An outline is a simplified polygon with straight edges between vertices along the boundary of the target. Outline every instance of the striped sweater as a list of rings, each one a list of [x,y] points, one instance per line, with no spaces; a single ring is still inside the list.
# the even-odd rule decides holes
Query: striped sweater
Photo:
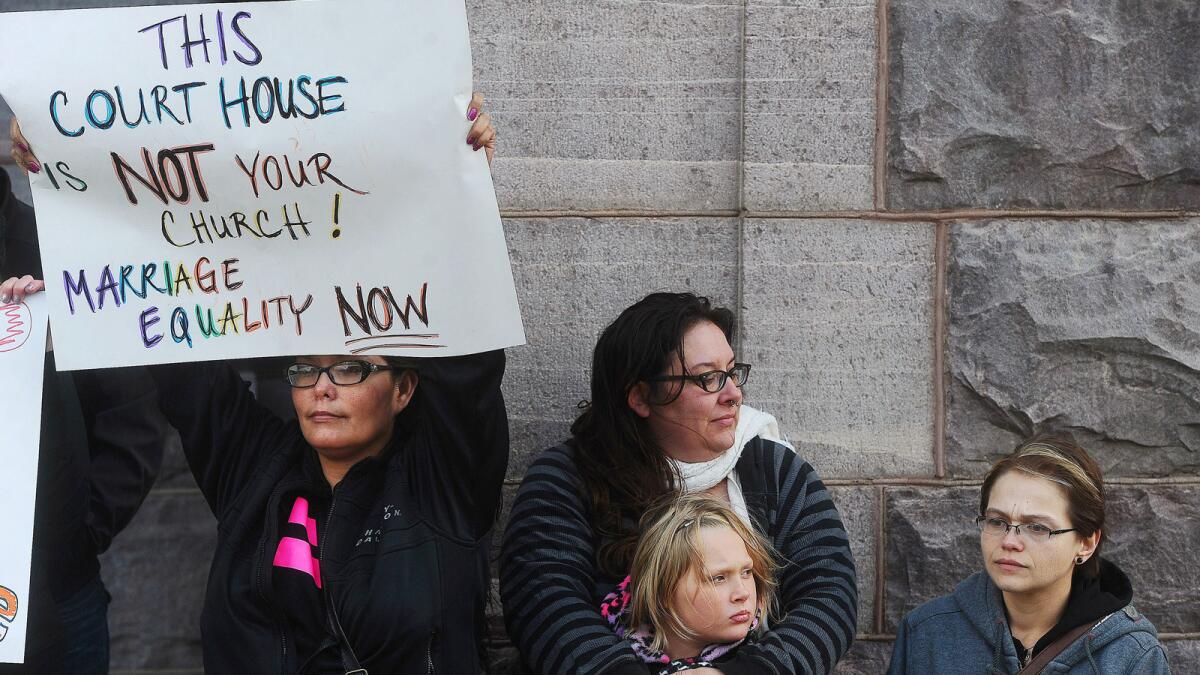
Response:
[[[500,587],[507,629],[527,666],[540,675],[645,675],[646,668],[625,641],[618,639],[597,610],[599,599],[620,580],[603,578],[594,560],[600,544],[589,523],[590,504],[581,496],[581,481],[573,461],[574,450],[566,444],[546,450],[531,466],[519,490],[504,535],[500,563]],[[717,666],[724,674],[827,674],[850,646],[856,627],[857,595],[854,564],[841,517],[814,469],[788,448],[757,437],[748,442],[736,468],[754,525],[771,541],[785,563],[779,573],[779,597],[782,619],[772,622],[770,629],[757,643],[744,645]]]

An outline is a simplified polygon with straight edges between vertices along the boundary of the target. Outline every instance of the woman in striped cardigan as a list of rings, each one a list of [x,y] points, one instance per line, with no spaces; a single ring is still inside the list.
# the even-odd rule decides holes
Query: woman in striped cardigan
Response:
[[[746,644],[714,666],[694,673],[756,674],[827,673],[850,646],[856,625],[857,599],[854,564],[839,513],[813,468],[780,439],[774,417],[742,405],[742,387],[749,375],[750,365],[735,362],[730,342],[735,325],[732,313],[692,294],[654,293],[625,310],[601,335],[594,354],[590,404],[572,426],[572,439],[543,453],[530,467],[516,498],[503,541],[500,583],[507,627],[526,667],[539,674],[645,674],[647,668],[627,643],[615,636],[596,607],[629,571],[640,516],[669,494],[704,492],[727,501],[736,513],[763,534],[783,557],[779,580],[780,618],[754,644]]]

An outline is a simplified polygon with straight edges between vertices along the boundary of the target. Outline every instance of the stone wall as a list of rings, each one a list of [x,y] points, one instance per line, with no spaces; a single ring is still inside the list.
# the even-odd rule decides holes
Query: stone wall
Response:
[[[1157,624],[1177,672],[1200,672],[1200,268],[1200,51],[1200,6],[1190,0],[1085,4],[1058,0],[726,0],[655,2],[469,0],[478,88],[485,92],[501,138],[494,173],[529,343],[511,351],[506,389],[512,423],[509,498],[535,453],[562,438],[586,391],[591,347],[600,328],[626,305],[652,289],[694,289],[738,310],[740,352],[755,368],[747,399],[779,417],[786,433],[829,483],[851,534],[862,594],[858,640],[838,672],[882,673],[902,614],[981,566],[971,517],[985,467],[1027,433],[1049,427],[1069,429],[1099,458],[1111,487],[1107,554],[1132,574],[1138,607]],[[199,673],[198,611],[213,535],[212,520],[174,448],[162,477],[137,519],[103,562],[112,594],[113,666],[123,673]],[[2,9],[82,3],[0,0]]]

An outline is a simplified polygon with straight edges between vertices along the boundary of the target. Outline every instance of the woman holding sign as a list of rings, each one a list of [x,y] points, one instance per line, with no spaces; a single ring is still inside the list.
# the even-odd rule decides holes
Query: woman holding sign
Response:
[[[497,510],[508,458],[507,418],[500,389],[505,355],[500,351],[470,356],[406,361],[385,356],[312,356],[296,358],[285,373],[298,421],[282,421],[258,403],[233,370],[221,363],[152,366],[164,412],[180,433],[189,465],[220,527],[201,620],[206,673],[347,673],[361,668],[370,673],[479,673],[487,582],[487,538]],[[491,158],[496,135],[476,93],[469,106],[467,141]],[[18,162],[36,171],[36,162],[23,138],[14,132]]]

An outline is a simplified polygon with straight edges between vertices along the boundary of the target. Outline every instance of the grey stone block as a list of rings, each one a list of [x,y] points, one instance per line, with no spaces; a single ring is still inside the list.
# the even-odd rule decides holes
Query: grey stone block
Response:
[[[962,207],[1017,208],[1195,209],[1200,203],[1200,116],[1195,105],[1200,85],[1190,74],[1200,69],[1200,52],[1182,47],[1200,41],[1200,6],[1186,2],[1153,2],[1064,4],[1047,0],[994,2],[979,0],[894,0],[890,5],[889,138],[887,204],[889,209],[918,210]]]
[[[1029,433],[1044,429],[1069,430],[1096,458],[1107,476],[1157,476],[1200,471],[1200,236],[1197,220],[1129,222],[1075,220],[965,223],[952,226],[948,278],[949,299],[947,460],[954,475],[978,476]]]
[[[1167,485],[1135,486],[1118,485],[1108,487],[1107,540],[1100,553],[1121,567],[1132,580],[1135,605],[1163,632],[1200,632],[1200,576],[1192,563],[1200,549],[1200,487]],[[901,619],[909,611],[928,600],[951,593],[958,582],[982,568],[978,531],[972,521],[978,510],[979,489],[975,487],[947,488],[888,488],[886,495],[886,527],[885,632],[894,633]]]
[[[1132,580],[1135,606],[1152,621],[1161,633],[1200,633],[1200,572],[1195,563],[1200,551],[1200,486],[1155,485],[1151,486],[1109,486],[1107,516],[1108,540],[1102,544],[1102,554],[1120,566]],[[1200,670],[1176,670],[1176,672],[1200,672]]]
[[[932,475],[932,309],[933,227],[922,224],[897,224],[850,220],[747,220],[744,227],[743,358],[755,366],[746,389],[748,403],[778,416],[783,432],[824,477]]]
[[[642,0],[618,3],[588,2],[584,0],[522,5],[520,11],[502,0],[472,0],[468,5],[477,88],[487,95],[485,107],[494,117],[500,145],[493,170],[499,203],[505,209],[662,209],[692,211],[737,208],[737,165],[739,158],[741,3],[728,1],[659,3]]]
[[[952,592],[958,582],[982,568],[979,538],[980,534],[973,521],[978,511],[978,488],[919,488],[897,487],[885,490],[885,563],[883,623],[884,633],[894,634],[900,622],[908,612],[927,601]]]
[[[1184,640],[1169,640],[1161,642],[1164,648],[1173,673],[1191,673],[1200,672],[1200,640],[1188,639]]]
[[[846,0],[834,3],[783,3],[752,0],[746,10],[744,196],[746,208],[752,211],[804,211],[865,210],[873,208],[873,153],[875,133],[876,8],[875,0]]]
[[[112,663],[114,669],[168,669],[199,668],[201,664],[199,617],[210,563],[216,540],[216,524],[199,492],[173,491],[151,493],[128,529],[116,539],[111,550],[102,557],[103,578],[113,598],[109,611]]]
[[[717,304],[733,308],[736,300],[737,222],[731,219],[658,220],[636,219],[595,220],[568,218],[558,219],[506,220],[505,229],[528,344],[509,350],[504,386],[513,442],[508,477],[518,481],[539,451],[564,439],[571,421],[578,415],[577,403],[589,397],[589,375],[593,349],[599,332],[626,307],[652,291],[692,291],[708,296]]]
[[[879,675],[886,672],[892,649],[891,642],[857,640],[837,665],[833,671],[835,675]]]
[[[829,490],[833,501],[837,507],[847,531],[855,564],[859,597],[858,610],[858,633],[873,633],[874,629],[876,575],[875,571],[876,547],[875,533],[878,526],[878,507],[875,488],[860,486],[830,486]]]

